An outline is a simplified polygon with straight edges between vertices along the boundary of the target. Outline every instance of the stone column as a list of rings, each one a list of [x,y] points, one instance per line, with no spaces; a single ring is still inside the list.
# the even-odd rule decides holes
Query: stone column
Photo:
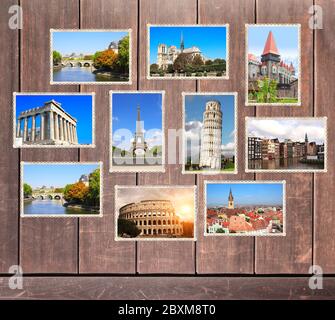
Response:
[[[71,142],[70,130],[69,126],[69,122],[67,121],[66,120],[66,125],[67,137],[67,141],[70,142]]]
[[[55,113],[55,135],[54,139],[57,140],[59,140],[59,117],[57,113]]]
[[[63,142],[64,138],[64,130],[63,123],[63,119],[60,115],[59,123],[60,121],[60,140],[62,140]]]
[[[41,141],[45,140],[45,113],[41,113],[40,115],[41,119],[40,124],[41,122],[40,127],[40,139]]]
[[[75,142],[78,143],[78,137],[77,132],[77,128],[75,125],[74,129],[75,127]]]
[[[19,118],[17,124],[17,131],[16,136],[19,138],[21,134],[20,130],[21,132],[21,118]]]
[[[67,127],[67,123],[65,119],[63,119],[64,133],[64,141],[68,141]]]
[[[68,125],[69,127],[69,140],[72,144],[73,140],[73,134],[72,129],[72,125],[69,121]]]
[[[24,117],[24,128],[23,137],[23,141],[27,141],[28,135],[28,117]]]
[[[32,118],[31,136],[31,141],[33,141],[33,143],[36,139],[36,115],[33,115]]]
[[[49,137],[52,141],[54,138],[54,116],[53,111],[50,111],[49,114]]]

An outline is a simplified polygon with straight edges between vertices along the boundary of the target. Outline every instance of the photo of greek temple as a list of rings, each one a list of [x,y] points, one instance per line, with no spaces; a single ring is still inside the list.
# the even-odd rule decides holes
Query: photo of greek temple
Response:
[[[70,147],[77,147],[80,145],[89,145],[92,141],[92,95],[82,96],[68,96],[18,95],[16,98],[15,122],[14,143],[14,147],[30,147],[47,146]]]

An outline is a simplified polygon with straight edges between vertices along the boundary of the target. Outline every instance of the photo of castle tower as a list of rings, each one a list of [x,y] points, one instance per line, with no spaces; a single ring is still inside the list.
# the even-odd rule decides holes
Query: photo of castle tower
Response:
[[[205,26],[197,25],[195,26],[148,26],[148,32],[150,40],[149,45],[149,64],[148,77],[155,77],[178,78],[189,77],[196,77],[227,78],[227,69],[228,46],[227,39],[228,27],[224,25],[222,26]]]
[[[93,96],[90,94],[56,94],[14,93],[14,100],[15,104],[13,112],[15,121],[14,130],[14,147],[23,147],[27,148],[38,147],[87,147],[92,146],[94,134],[93,129],[93,118],[94,114],[93,105]]]
[[[164,149],[163,109],[164,92],[156,91],[129,92],[121,92],[111,92],[111,137],[110,160],[110,171],[134,172],[141,171],[163,171]]]
[[[186,93],[184,96],[183,114],[184,132],[184,158],[183,173],[192,173],[203,172],[216,173],[220,172],[235,173],[235,152],[236,130],[235,126],[236,112],[236,96],[234,93],[220,94],[204,93],[198,94]]]
[[[206,221],[206,226],[205,235],[243,235],[258,236],[285,235],[285,182],[253,181],[228,182],[226,181],[219,182],[209,181],[205,181]]]
[[[247,32],[247,105],[262,104],[285,104],[292,105],[299,103],[300,77],[300,25],[283,25],[279,26],[261,25],[247,25]]]

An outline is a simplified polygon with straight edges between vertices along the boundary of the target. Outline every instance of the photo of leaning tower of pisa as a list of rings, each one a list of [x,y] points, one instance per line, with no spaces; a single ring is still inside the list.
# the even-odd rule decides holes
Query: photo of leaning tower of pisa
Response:
[[[183,123],[184,127],[183,134],[183,152],[184,156],[183,171],[184,174],[193,173],[237,173],[236,162],[236,152],[235,148],[236,136],[236,93],[183,93]]]

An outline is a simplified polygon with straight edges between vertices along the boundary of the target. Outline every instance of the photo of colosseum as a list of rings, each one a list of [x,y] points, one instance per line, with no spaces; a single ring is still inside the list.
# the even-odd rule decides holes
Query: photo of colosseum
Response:
[[[178,239],[179,240],[194,240],[194,223],[196,207],[195,204],[195,186],[189,186],[116,186],[116,201],[115,205],[117,221],[116,226],[116,240],[128,240],[132,239],[147,240],[153,240],[157,239],[168,240]],[[132,202],[128,201],[132,198]]]

